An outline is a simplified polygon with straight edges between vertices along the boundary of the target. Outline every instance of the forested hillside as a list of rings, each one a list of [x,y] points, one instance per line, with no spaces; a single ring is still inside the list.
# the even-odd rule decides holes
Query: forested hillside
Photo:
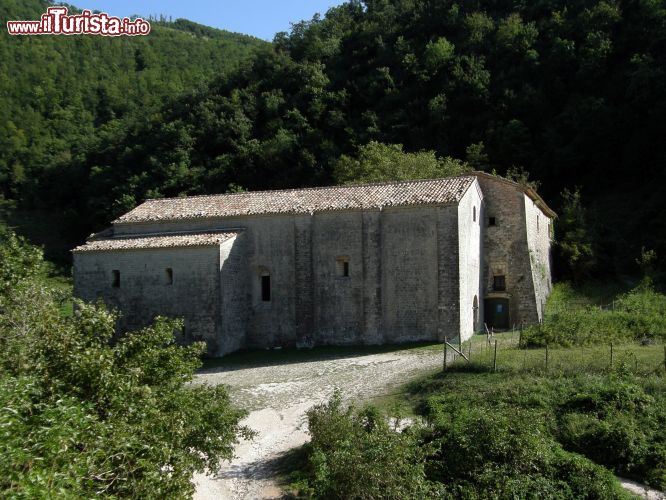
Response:
[[[66,210],[71,207],[62,203],[64,198],[96,197],[94,193],[79,185],[60,196],[54,196],[80,177],[77,173],[86,144],[97,138],[115,134],[122,124],[149,117],[172,97],[202,85],[213,77],[233,70],[256,49],[268,44],[252,37],[222,31],[181,20],[170,23],[154,23],[150,35],[146,37],[52,36],[12,37],[7,34],[5,24],[7,20],[39,19],[49,3],[42,0],[5,0],[0,5],[0,162],[0,196],[20,201],[21,207]],[[74,238],[81,238],[80,228],[63,228]],[[70,221],[85,215],[68,213]]]
[[[370,141],[403,145],[405,151],[433,150],[439,156],[466,159],[473,167],[505,173],[513,167],[523,167],[555,210],[562,209],[561,191],[580,187],[581,199],[568,195],[569,207],[587,206],[587,219],[569,213],[565,221],[585,225],[570,233],[594,246],[597,272],[632,271],[642,246],[666,254],[666,224],[659,214],[666,175],[663,120],[666,116],[666,6],[661,1],[557,0],[531,2],[430,0],[354,0],[329,11],[325,18],[296,24],[291,32],[277,35],[272,45],[258,51],[250,64],[225,72],[252,44],[234,38],[235,57],[222,56],[214,49],[217,39],[199,38],[159,26],[144,40],[100,40],[92,38],[3,40],[2,97],[17,111],[2,110],[3,144],[0,150],[4,193],[26,204],[39,203],[73,214],[69,224],[79,235],[104,226],[110,219],[148,197],[222,191],[240,186],[251,189],[285,187],[331,183],[340,155],[353,156]],[[211,69],[211,53],[217,53],[220,70]],[[213,75],[207,86],[191,85]],[[159,109],[144,104],[164,101]]]

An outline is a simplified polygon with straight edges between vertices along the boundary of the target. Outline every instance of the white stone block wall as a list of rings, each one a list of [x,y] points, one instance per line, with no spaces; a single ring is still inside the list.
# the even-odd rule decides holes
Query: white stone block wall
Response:
[[[208,342],[210,351],[217,352],[220,306],[219,296],[220,262],[219,246],[175,248],[105,252],[78,252],[74,254],[75,295],[84,300],[92,302],[102,299],[109,307],[120,310],[119,332],[133,330],[150,324],[155,317],[159,315],[185,319],[185,341],[202,340]],[[113,270],[120,272],[120,287],[113,287]],[[168,268],[173,270],[173,283],[169,284],[167,274]]]
[[[459,252],[460,283],[459,288],[460,320],[460,334],[463,340],[469,339],[474,332],[482,329],[483,319],[483,291],[482,268],[483,242],[482,235],[485,228],[485,215],[483,203],[483,196],[477,181],[475,182],[462,199],[458,206]]]

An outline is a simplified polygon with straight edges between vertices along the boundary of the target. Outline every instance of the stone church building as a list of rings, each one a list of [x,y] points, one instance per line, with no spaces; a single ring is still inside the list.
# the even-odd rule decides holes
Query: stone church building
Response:
[[[553,213],[534,190],[493,175],[477,172],[461,176],[441,179],[149,200],[113,222],[112,227],[89,238],[86,244],[74,249],[75,294],[87,301],[101,300],[121,312],[120,330],[132,329],[149,324],[156,315],[185,318],[184,340],[206,340],[211,355],[220,355],[244,348],[293,346],[396,343],[421,340],[465,339],[488,324],[498,329],[539,322],[551,287],[550,253]]]

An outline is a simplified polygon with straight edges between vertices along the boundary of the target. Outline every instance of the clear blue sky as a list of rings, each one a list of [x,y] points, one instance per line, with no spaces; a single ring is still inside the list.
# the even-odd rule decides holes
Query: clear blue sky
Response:
[[[312,18],[315,13],[319,13],[323,16],[330,7],[341,4],[344,0],[179,0],[66,0],[82,9],[99,10],[115,16],[122,17],[137,14],[144,16],[163,14],[175,18],[186,18],[195,22],[218,28],[252,35],[267,40],[272,40],[275,33],[290,30],[290,23]]]

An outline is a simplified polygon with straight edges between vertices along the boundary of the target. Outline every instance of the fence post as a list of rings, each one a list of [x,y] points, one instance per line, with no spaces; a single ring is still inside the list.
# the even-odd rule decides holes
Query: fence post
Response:
[[[545,371],[548,372],[549,353],[548,343],[545,346]]]
[[[471,359],[472,346],[473,340],[473,336],[470,340],[469,348],[468,353],[468,359],[472,360]]]
[[[494,347],[493,366],[493,372],[496,372],[497,364],[497,345],[498,341],[496,340],[495,339]]]
[[[666,345],[664,345],[664,368],[666,372]]]
[[[612,370],[613,364],[613,344],[611,341],[610,346],[610,367]]]
[[[444,347],[443,351],[444,355],[443,360],[443,370],[446,371],[447,367],[447,340],[445,336],[444,341]]]

